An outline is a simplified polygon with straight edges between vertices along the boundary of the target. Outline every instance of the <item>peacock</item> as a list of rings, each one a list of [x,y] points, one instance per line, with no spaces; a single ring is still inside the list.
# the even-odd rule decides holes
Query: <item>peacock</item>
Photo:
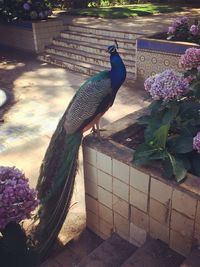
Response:
[[[39,222],[36,228],[34,237],[37,241],[37,250],[43,260],[44,259],[59,233],[64,222],[69,208],[70,201],[73,191],[74,182],[77,170],[78,153],[84,132],[91,128],[95,128],[94,125],[97,125],[97,133],[99,136],[99,128],[98,124],[99,120],[108,109],[112,106],[119,89],[125,80],[126,76],[126,68],[117,50],[118,48],[116,40],[114,45],[109,46],[107,50],[110,56],[111,69],[102,71],[90,77],[78,90],[71,101],[59,122],[48,147],[40,169],[40,173],[37,184],[38,195],[41,203],[38,213]]]

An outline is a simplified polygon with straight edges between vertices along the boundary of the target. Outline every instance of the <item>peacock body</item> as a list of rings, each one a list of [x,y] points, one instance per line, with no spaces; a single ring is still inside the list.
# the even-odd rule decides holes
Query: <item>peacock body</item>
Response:
[[[83,132],[94,126],[102,116],[109,108],[113,103],[118,90],[126,78],[126,69],[122,60],[117,51],[117,47],[114,45],[107,48],[110,55],[111,71],[103,71],[89,78],[79,89],[71,101],[58,124],[57,128],[52,137],[41,166],[40,174],[37,185],[39,196],[41,203],[38,215],[39,223],[34,234],[34,238],[37,242],[37,249],[42,259],[44,259],[60,231],[65,220],[68,211],[71,198],[73,191],[73,187],[77,169],[78,153],[82,138]]]

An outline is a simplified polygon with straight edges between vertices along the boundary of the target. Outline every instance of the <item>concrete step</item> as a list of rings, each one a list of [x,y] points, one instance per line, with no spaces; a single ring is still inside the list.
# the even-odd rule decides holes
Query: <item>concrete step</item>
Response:
[[[135,40],[137,37],[141,36],[140,34],[132,32],[117,31],[113,31],[105,29],[98,29],[90,27],[81,26],[73,25],[66,25],[66,27],[68,30],[82,33],[92,34],[110,37],[115,38],[125,38],[131,40]]]
[[[180,267],[180,264],[183,262],[184,258],[183,256],[170,249],[166,244],[159,240],[152,239],[147,241],[146,241],[144,245],[137,250],[130,258],[121,265],[121,267]]]
[[[200,248],[195,248],[189,255],[180,267],[199,267],[200,265]]]
[[[57,39],[53,39],[52,44],[56,46],[63,47],[67,49],[71,49],[75,51],[84,51],[90,53],[94,55],[100,55],[104,57],[104,59],[107,54],[106,51],[107,47],[101,45],[88,43],[89,42],[84,42],[74,41],[72,40],[68,41],[67,39],[61,38],[55,38]],[[121,54],[124,60],[129,60],[135,62],[135,54],[136,54],[135,50],[129,50],[121,48],[119,48],[120,56]]]
[[[64,31],[60,33],[60,37],[63,38],[70,40],[75,40],[81,42],[88,42],[94,44],[98,44],[103,45],[106,47],[113,44],[114,43],[114,39],[117,39],[115,38],[107,37],[105,38],[101,36],[97,35],[93,35],[84,33],[80,33],[69,31]],[[136,49],[136,41],[131,40],[127,39],[120,39],[118,38],[117,40],[119,47],[123,47],[125,49]]]
[[[112,236],[105,241],[97,248],[92,252],[77,265],[76,267],[120,267],[121,265],[137,248],[117,235],[118,234],[113,234]]]
[[[102,239],[88,229],[86,228],[80,236],[75,240],[70,241],[57,255],[49,259],[43,263],[40,267],[45,267],[62,266],[73,267],[77,264],[85,257],[100,245],[103,241]]]
[[[105,54],[104,57],[100,55],[78,50],[74,51],[73,49],[66,49],[66,48],[53,45],[50,46],[46,48],[46,50],[47,53],[65,57],[65,58],[69,58],[75,61],[76,62],[85,62],[90,64],[94,64],[108,68],[110,68],[110,64],[108,54]],[[134,61],[126,60],[123,59],[126,66],[127,72],[135,73]]]
[[[38,56],[38,59],[44,62],[45,62],[65,68],[69,70],[77,72],[82,73],[89,76],[97,73],[103,70],[108,70],[110,69],[110,65],[109,67],[105,67],[98,65],[85,62],[76,61],[69,58],[68,58],[58,55],[43,53]],[[127,75],[126,81],[127,83],[131,83],[134,82],[135,78],[136,78],[134,70],[134,68],[131,68],[132,72],[128,72]]]

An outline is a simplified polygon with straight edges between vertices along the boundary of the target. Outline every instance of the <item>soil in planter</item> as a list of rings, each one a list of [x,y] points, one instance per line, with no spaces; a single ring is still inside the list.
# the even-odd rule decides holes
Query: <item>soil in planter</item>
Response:
[[[157,33],[154,35],[148,37],[151,39],[156,39],[167,40],[167,38],[168,36],[166,32],[160,32],[162,33]]]
[[[145,127],[142,125],[136,124],[134,124],[121,131],[116,133],[111,136],[112,140],[125,146],[132,149],[136,149],[136,147],[140,144],[144,142],[144,131]]]

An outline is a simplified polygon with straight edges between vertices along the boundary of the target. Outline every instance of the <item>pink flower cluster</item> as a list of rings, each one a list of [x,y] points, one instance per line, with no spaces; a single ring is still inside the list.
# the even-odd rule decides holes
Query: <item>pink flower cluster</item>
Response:
[[[199,69],[200,63],[200,49],[196,48],[188,48],[185,53],[185,54],[182,55],[179,61],[179,64],[183,69],[188,70],[194,68],[195,68]]]
[[[173,34],[179,29],[183,27],[189,28],[187,27],[189,27],[188,25],[189,21],[188,17],[180,17],[182,18],[178,18],[174,20],[172,24],[168,29],[168,34]]]
[[[190,28],[190,32],[193,36],[197,36],[200,32],[199,26],[194,24],[193,25],[192,24]]]
[[[32,211],[38,206],[39,202],[37,198],[37,194],[35,190],[29,187],[28,181],[23,173],[18,169],[14,167],[10,167],[0,166],[0,229],[3,229],[10,222],[14,222],[18,223],[23,220],[29,217]]]
[[[195,151],[196,149],[199,154],[200,152],[200,132],[196,133],[198,134],[193,138],[193,148]]]
[[[187,79],[185,79],[183,74],[176,72],[172,69],[168,69],[163,72],[159,74],[157,74],[146,79],[144,83],[145,90],[149,93],[154,100],[158,100],[161,99],[165,101],[175,99],[179,99],[179,98],[187,93],[189,89],[189,83]]]

